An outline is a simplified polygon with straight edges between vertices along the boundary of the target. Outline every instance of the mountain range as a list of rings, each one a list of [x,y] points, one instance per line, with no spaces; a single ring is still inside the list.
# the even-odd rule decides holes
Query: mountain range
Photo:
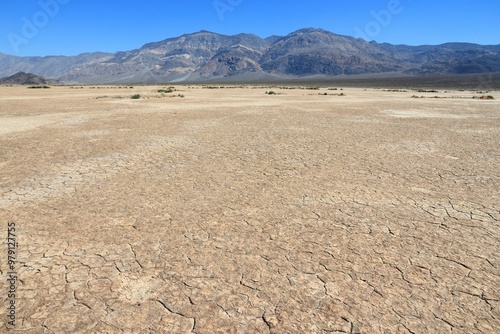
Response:
[[[241,34],[230,36],[204,31],[147,44],[138,49],[113,53],[94,52],[71,56],[19,57],[0,53],[0,78],[22,71],[68,83],[129,83],[192,82],[226,79],[245,81],[313,77],[322,77],[396,73],[412,76],[441,75],[500,72],[500,45],[487,46],[467,43],[450,43],[433,46],[429,45],[421,46],[395,45],[365,40],[336,34],[320,29],[307,28],[296,31],[286,36],[272,36],[265,39],[251,34]]]

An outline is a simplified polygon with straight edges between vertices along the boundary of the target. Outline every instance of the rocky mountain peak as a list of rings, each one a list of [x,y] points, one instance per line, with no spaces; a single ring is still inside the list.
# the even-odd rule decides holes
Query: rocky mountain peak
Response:
[[[21,71],[13,75],[0,79],[0,84],[4,84],[25,85],[44,85],[53,84],[54,81],[46,79],[42,77],[35,75],[31,73],[26,73]]]

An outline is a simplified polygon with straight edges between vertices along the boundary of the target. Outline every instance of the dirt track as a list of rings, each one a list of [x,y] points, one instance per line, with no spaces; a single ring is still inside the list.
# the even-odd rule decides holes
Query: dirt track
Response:
[[[399,333],[493,333],[500,328],[500,97],[493,101],[464,99],[476,94],[465,92],[415,93],[347,88],[344,96],[321,96],[317,93],[337,94],[342,91],[271,88],[284,95],[265,95],[270,88],[203,89],[199,87],[177,87],[185,97],[161,97],[154,87],[79,89],[63,87],[35,90],[19,87],[0,87],[0,234],[2,238],[0,296],[0,332],[7,329],[7,223],[16,222],[18,251],[15,330],[21,333]],[[439,96],[447,99],[413,99],[413,95]],[[137,92],[146,98],[134,101],[128,97]]]

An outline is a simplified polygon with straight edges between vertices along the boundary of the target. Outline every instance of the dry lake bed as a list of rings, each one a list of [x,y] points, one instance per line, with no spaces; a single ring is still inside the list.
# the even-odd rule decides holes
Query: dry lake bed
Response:
[[[55,86],[45,90],[0,86],[0,235],[2,239],[0,258],[0,332],[42,333],[496,333],[500,327],[500,94],[492,91],[493,100],[472,99],[478,92],[450,91],[426,92],[352,88],[342,90],[266,87],[229,87],[177,86],[171,94],[166,86],[90,87]]]

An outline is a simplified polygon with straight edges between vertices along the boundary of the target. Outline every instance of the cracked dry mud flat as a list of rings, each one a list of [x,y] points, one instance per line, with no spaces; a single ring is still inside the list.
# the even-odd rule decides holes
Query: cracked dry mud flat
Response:
[[[411,94],[358,89],[345,89],[346,96],[318,96],[316,91],[274,89],[286,95],[267,96],[264,88],[203,89],[199,87],[178,87],[186,98],[154,98],[157,88],[106,89],[107,98],[96,99],[103,91],[62,87],[34,91],[21,87],[0,87],[0,216],[2,240],[6,238],[8,222],[16,222],[19,246],[16,328],[7,327],[7,246],[2,242],[0,294],[0,332],[11,330],[23,333],[496,333],[500,327],[500,107],[498,93],[495,101],[456,99],[411,99]],[[138,100],[113,98],[134,93],[151,98]],[[469,93],[439,93],[450,96]]]

